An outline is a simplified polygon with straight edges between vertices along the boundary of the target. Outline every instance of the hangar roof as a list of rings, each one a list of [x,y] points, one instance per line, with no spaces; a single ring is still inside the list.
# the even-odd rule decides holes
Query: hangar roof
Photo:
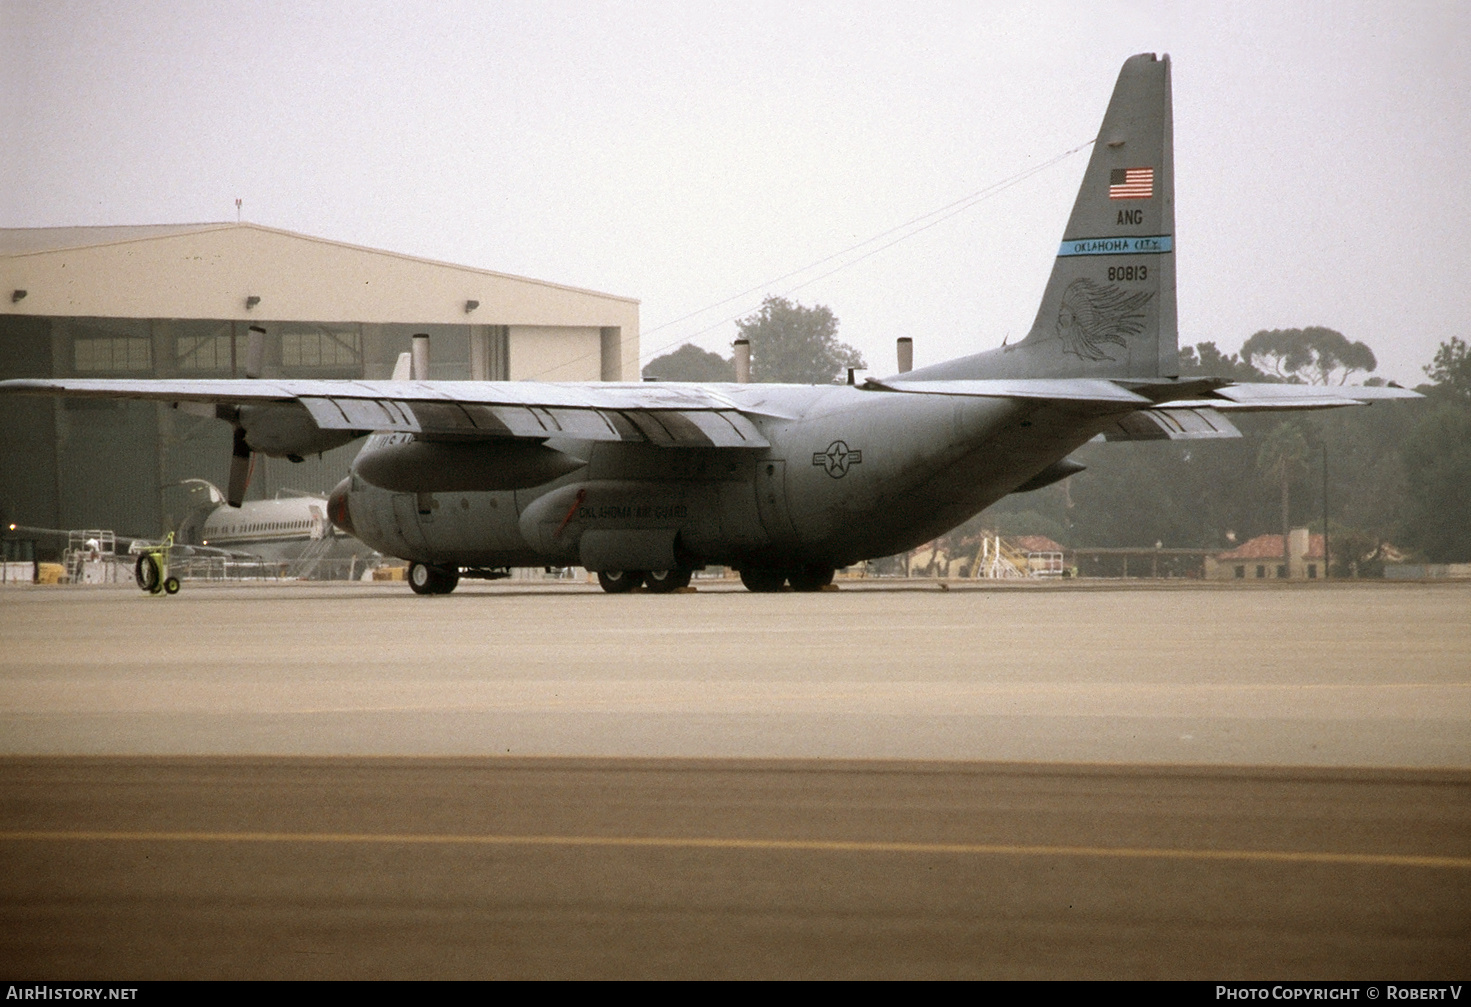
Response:
[[[637,331],[637,300],[493,271],[353,245],[250,223],[226,222],[131,226],[0,229],[0,291],[27,291],[21,300],[0,296],[0,312],[22,315],[478,324],[622,326]],[[479,301],[479,307],[466,311],[469,301]]]
[[[80,227],[24,228],[0,228],[0,255],[23,255],[37,252],[102,245],[169,235],[190,233],[232,225],[223,222],[213,223]]]

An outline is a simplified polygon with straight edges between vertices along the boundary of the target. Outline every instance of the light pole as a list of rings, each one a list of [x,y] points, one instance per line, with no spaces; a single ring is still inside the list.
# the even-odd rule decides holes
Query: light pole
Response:
[[[1330,559],[1328,518],[1329,507],[1328,502],[1328,447],[1325,439],[1322,446],[1323,490],[1322,494],[1324,537],[1324,564],[1323,575],[1325,580],[1329,579],[1331,566]]]

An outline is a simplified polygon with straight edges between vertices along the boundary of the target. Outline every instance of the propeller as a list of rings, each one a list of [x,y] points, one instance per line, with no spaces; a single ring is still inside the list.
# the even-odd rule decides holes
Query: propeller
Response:
[[[241,506],[254,469],[254,455],[246,439],[246,432],[240,421],[238,408],[229,417],[233,425],[233,443],[226,497],[228,505],[237,508]],[[245,376],[248,380],[261,378],[264,364],[266,329],[252,324],[248,331]]]
[[[233,445],[226,496],[227,503],[232,507],[240,507],[249,484],[254,464],[254,456],[247,442],[245,429],[236,421],[233,430]]]
[[[304,454],[332,448],[358,435],[352,432],[342,439],[322,439],[302,441],[299,417],[279,414],[287,408],[222,405],[216,407],[215,416],[233,424],[233,438],[226,501],[232,507],[241,507],[252,476],[257,453],[250,444],[244,419],[249,415],[257,440],[267,453],[299,463]],[[411,352],[401,354],[393,373],[393,380],[426,380],[428,376],[429,338],[427,334],[414,334]],[[261,379],[264,370],[266,330],[259,325],[249,326],[245,370],[246,379]],[[310,421],[304,420],[310,430],[315,430]]]

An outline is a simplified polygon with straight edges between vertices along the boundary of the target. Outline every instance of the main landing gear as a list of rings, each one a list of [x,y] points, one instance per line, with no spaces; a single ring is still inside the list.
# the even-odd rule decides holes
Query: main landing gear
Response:
[[[597,574],[599,583],[605,592],[612,594],[628,593],[641,585],[650,593],[669,593],[689,585],[692,577],[692,570],[677,568],[676,569],[657,571],[601,571]]]
[[[758,593],[780,592],[788,583],[794,592],[818,592],[833,582],[834,568],[820,565],[809,565],[794,568],[750,567],[741,570],[741,580],[748,590]]]
[[[657,571],[651,571],[645,575],[644,584],[647,591],[654,593],[669,593],[689,585],[692,578],[692,570],[675,568],[671,570]]]
[[[456,567],[441,567],[413,561],[408,567],[407,576],[411,589],[416,593],[421,595],[438,594],[447,594],[453,591],[458,584],[460,575]]]

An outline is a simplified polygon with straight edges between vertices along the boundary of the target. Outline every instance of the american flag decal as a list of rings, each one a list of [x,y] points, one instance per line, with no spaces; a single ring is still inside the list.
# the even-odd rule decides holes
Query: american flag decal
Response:
[[[1154,171],[1152,167],[1141,167],[1139,168],[1117,169],[1110,171],[1109,199],[1152,199]]]

